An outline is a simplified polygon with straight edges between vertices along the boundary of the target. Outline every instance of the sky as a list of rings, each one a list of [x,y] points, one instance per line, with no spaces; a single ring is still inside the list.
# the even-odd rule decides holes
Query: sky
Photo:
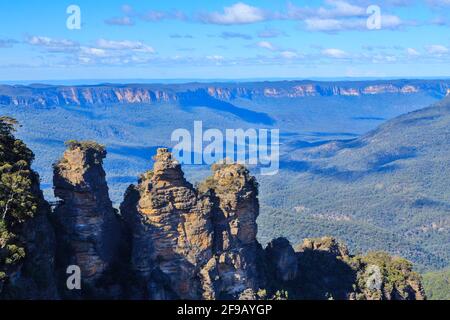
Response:
[[[326,0],[310,1],[246,0],[240,1],[210,0],[127,0],[75,0],[69,1],[39,0],[0,1],[0,81],[99,79],[212,79],[333,78],[450,77],[450,0]]]

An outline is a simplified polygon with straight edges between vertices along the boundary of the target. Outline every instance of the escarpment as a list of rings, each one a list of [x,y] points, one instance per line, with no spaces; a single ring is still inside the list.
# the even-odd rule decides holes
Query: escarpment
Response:
[[[54,166],[54,194],[60,201],[54,211],[54,219],[58,246],[57,255],[58,273],[60,277],[66,277],[66,267],[73,265],[78,266],[81,271],[82,286],[86,289],[81,292],[89,297],[106,298],[115,297],[120,294],[116,284],[111,285],[112,277],[117,275],[113,273],[118,266],[123,238],[119,217],[113,207],[109,197],[102,162],[106,154],[104,147],[95,143],[72,141],[63,156]],[[66,297],[78,297],[80,293],[67,291],[63,286],[62,290]],[[58,283],[65,285],[65,280]]]
[[[30,168],[32,153],[20,142],[13,139],[11,127],[3,123],[0,156],[1,184],[0,203],[3,214],[0,221],[0,298],[31,299],[217,299],[318,299],[417,300],[425,298],[419,275],[414,272],[409,261],[380,252],[353,257],[344,245],[332,238],[305,239],[302,244],[292,247],[287,239],[280,238],[273,240],[263,249],[257,238],[257,218],[260,212],[257,181],[243,165],[224,163],[213,165],[211,177],[195,187],[186,180],[180,165],[167,149],[158,149],[153,169],[140,176],[139,183],[128,188],[119,212],[112,206],[102,164],[106,154],[105,148],[93,142],[69,141],[67,150],[54,167],[54,192],[58,200],[52,212],[39,189],[38,177]],[[69,288],[67,269],[70,265],[80,268],[81,288]],[[26,199],[22,208],[19,199]]]
[[[422,93],[443,97],[449,93],[450,82],[446,80],[394,80],[326,82],[303,80],[305,81],[291,81],[232,83],[199,83],[177,84],[131,84],[127,85],[119,84],[107,84],[91,86],[59,86],[38,84],[26,86],[18,86],[0,85],[0,105],[52,107],[57,106],[87,106],[116,104],[120,105],[129,104],[144,104],[149,105],[170,103],[175,104],[182,102],[190,104],[203,101],[207,97],[227,101],[242,99],[252,100],[257,99],[286,99],[308,97],[315,97],[338,96],[351,97],[388,94],[407,95]]]

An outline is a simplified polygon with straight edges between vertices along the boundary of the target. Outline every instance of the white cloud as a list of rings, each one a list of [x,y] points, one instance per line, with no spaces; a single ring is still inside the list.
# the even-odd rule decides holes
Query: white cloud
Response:
[[[129,16],[125,16],[123,17],[116,17],[105,20],[105,23],[110,25],[127,26],[132,26],[135,24],[132,18],[128,17]]]
[[[306,29],[310,31],[335,32],[341,31],[362,30],[367,30],[367,26],[366,19],[362,18],[354,19],[333,19],[315,18],[310,19],[305,19]],[[392,15],[383,15],[381,18],[381,28],[390,30],[397,29],[405,24],[399,17]]]
[[[267,28],[259,32],[258,33],[258,37],[263,38],[275,38],[281,36],[286,35],[284,32],[277,29],[269,28]]]
[[[156,51],[150,46],[146,45],[143,43],[139,41],[131,41],[127,40],[119,41],[107,40],[103,39],[99,39],[97,42],[97,46],[100,48],[104,49],[117,50],[130,50],[138,52],[150,53],[154,53]]]
[[[382,15],[381,18],[381,28],[388,29],[396,29],[404,24],[404,23],[398,16],[392,15]]]
[[[106,57],[107,55],[107,54],[106,50],[98,48],[88,47],[81,47],[80,50],[81,48],[80,52],[82,56],[101,57]]]
[[[360,29],[365,24],[362,22],[357,22],[341,20],[333,19],[327,19],[316,18],[312,19],[306,19],[305,22],[307,30],[312,31],[318,31],[331,32],[340,31],[348,29]]]
[[[242,33],[236,32],[223,32],[218,36],[224,39],[240,38],[246,40],[251,40],[253,37],[250,35]]]
[[[330,58],[335,58],[340,59],[348,57],[348,54],[344,51],[340,49],[330,48],[329,49],[325,49],[321,51],[322,55],[323,55]]]
[[[367,12],[367,5],[362,4],[358,5],[348,1],[336,0],[326,0],[327,7],[320,7],[316,9],[307,7],[298,7],[290,3],[287,10],[286,18],[291,19],[300,20],[305,23],[306,29],[310,31],[333,32],[357,30],[367,30],[367,20],[369,16]],[[390,14],[382,14],[381,19],[382,29],[387,29],[391,30],[396,29],[404,25],[412,25],[415,23],[402,21],[400,17]]]
[[[276,50],[275,46],[270,42],[266,41],[261,41],[257,43],[257,45],[258,47],[270,50]]]
[[[359,18],[367,16],[366,11],[367,6],[363,6],[355,5],[345,1],[335,0],[327,0],[326,3],[329,7],[324,7],[322,6],[318,8],[302,7],[297,6],[291,3],[288,3],[286,17],[290,19],[302,20],[307,19],[328,19],[351,18]]]
[[[288,59],[293,59],[299,57],[299,56],[296,52],[290,51],[284,51],[280,52],[280,54],[283,58]]]
[[[407,48],[406,51],[407,55],[411,57],[415,57],[420,56],[420,54],[416,49],[412,48]]]
[[[429,54],[435,55],[437,56],[441,56],[446,54],[449,53],[450,50],[446,47],[442,45],[431,45],[426,48]]]
[[[322,7],[318,9],[317,14],[320,17],[325,18],[348,17],[360,17],[366,15],[366,8],[360,6],[354,5],[344,1],[340,1],[328,0],[327,3],[333,8],[329,9]]]
[[[212,55],[205,57],[209,60],[214,61],[220,61],[224,60],[224,57],[220,55]]]
[[[54,39],[49,37],[39,36],[32,36],[27,39],[28,44],[36,46],[40,46],[50,48],[56,49],[59,48],[73,48],[78,46],[79,45],[75,42],[70,40],[64,39]]]
[[[246,3],[239,2],[229,7],[225,7],[222,13],[215,12],[203,14],[199,17],[203,22],[208,23],[225,25],[242,24],[246,24],[259,22],[263,21],[267,18],[265,13],[262,9],[245,4]]]

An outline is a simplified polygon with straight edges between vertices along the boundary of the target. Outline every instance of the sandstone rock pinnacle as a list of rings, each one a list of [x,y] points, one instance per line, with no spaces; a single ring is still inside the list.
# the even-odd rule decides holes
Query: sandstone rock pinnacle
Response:
[[[112,272],[119,258],[119,250],[121,239],[121,230],[118,216],[113,208],[108,193],[108,189],[102,164],[106,154],[104,147],[92,142],[80,142],[72,141],[63,156],[54,166],[54,195],[61,200],[55,209],[56,232],[59,249],[57,255],[57,261],[60,271],[63,275],[68,265],[80,266],[83,284],[92,295],[109,297],[112,291],[117,289],[108,288],[109,293],[104,292],[101,284]]]

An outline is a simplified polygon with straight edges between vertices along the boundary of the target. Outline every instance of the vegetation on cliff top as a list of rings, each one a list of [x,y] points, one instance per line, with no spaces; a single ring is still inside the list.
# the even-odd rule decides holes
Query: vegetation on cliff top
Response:
[[[100,144],[94,141],[86,141],[70,140],[65,142],[65,145],[70,149],[68,150],[73,150],[79,148],[84,151],[89,150],[94,150],[100,153],[105,153],[106,149],[105,145]]]

